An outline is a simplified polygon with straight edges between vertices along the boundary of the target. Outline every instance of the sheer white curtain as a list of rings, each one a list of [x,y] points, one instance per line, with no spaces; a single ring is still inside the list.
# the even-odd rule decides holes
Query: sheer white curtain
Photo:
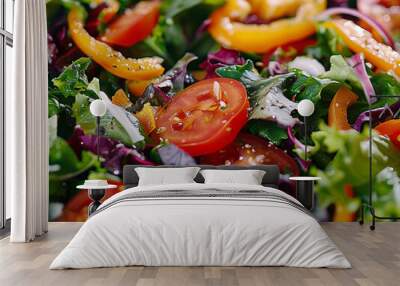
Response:
[[[12,195],[11,232],[10,242],[28,242],[47,231],[48,223],[48,150],[47,109],[48,88],[47,75],[47,29],[45,0],[17,0],[15,4],[14,33],[14,55],[15,63],[13,76],[14,93],[6,99],[6,118],[7,122],[6,133],[6,164],[7,168],[6,175],[6,187],[11,189]]]

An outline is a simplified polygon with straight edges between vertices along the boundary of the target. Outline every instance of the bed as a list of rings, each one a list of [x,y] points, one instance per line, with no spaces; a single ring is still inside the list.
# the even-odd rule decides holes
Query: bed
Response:
[[[276,266],[350,268],[350,263],[327,235],[309,211],[304,208],[297,200],[278,189],[279,171],[277,166],[255,166],[249,167],[227,166],[199,166],[203,169],[247,169],[263,170],[267,173],[262,179],[262,185],[228,184],[204,184],[200,174],[195,177],[196,183],[169,185],[138,186],[138,176],[134,169],[139,166],[129,165],[124,167],[123,178],[126,189],[105,201],[87,221],[72,240],[50,265],[50,269],[112,267],[136,265],[153,266]]]

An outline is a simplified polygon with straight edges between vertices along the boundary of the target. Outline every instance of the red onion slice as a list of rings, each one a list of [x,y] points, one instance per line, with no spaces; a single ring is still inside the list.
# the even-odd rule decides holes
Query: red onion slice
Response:
[[[337,7],[335,8],[331,8],[326,10],[319,15],[318,14],[317,20],[321,20],[319,21],[325,20],[329,17],[335,15],[341,14],[348,15],[359,18],[365,22],[372,28],[379,33],[379,34],[384,40],[386,44],[390,46],[395,50],[396,50],[395,43],[392,37],[380,23],[371,17],[358,11],[358,10],[353,9],[344,7]]]
[[[293,133],[292,127],[288,127],[287,130],[289,140],[296,146],[294,147],[296,147],[303,150],[304,152],[305,150],[305,146],[301,141],[297,139]]]
[[[306,150],[306,146],[299,140],[294,136],[292,127],[288,127],[287,130],[289,140],[293,143],[296,148],[301,149],[305,154]],[[303,170],[304,171],[308,171],[309,168],[311,164],[311,160],[307,160],[307,161],[300,157],[296,157],[297,161]],[[312,150],[313,147],[310,148],[309,144],[308,147],[308,151],[307,153]]]
[[[287,69],[280,63],[277,61],[269,61],[268,66],[268,71],[271,76],[287,73]]]
[[[353,69],[360,81],[365,95],[368,103],[371,104],[377,101],[377,99],[375,96],[375,91],[367,73],[365,66],[364,58],[363,58],[362,54],[356,54],[349,59],[348,58],[348,62]]]

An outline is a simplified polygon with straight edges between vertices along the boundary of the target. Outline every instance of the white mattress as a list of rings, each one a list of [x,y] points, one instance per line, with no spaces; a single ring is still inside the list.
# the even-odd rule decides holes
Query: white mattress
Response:
[[[203,198],[192,197],[178,198],[156,198],[120,201],[112,204],[120,198],[134,192],[174,190],[201,190],[212,188],[220,191],[229,190],[260,190],[279,195],[299,204],[296,200],[278,190],[260,186],[216,184],[185,184],[131,188],[124,191],[107,200],[102,206],[103,210],[91,217],[81,228],[73,239],[51,264],[50,269],[108,267],[135,265],[156,266],[277,266],[351,268],[350,264],[313,217],[293,206],[272,200],[253,198]]]

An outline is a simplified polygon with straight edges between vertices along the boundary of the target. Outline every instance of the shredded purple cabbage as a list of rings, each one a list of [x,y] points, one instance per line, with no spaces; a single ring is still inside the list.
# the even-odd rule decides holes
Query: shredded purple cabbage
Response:
[[[382,121],[384,121],[393,118],[396,113],[400,110],[400,101],[398,101],[390,106],[386,105],[384,107],[378,108],[371,110],[372,122],[373,126],[374,125]],[[358,117],[353,125],[354,129],[360,132],[364,124],[370,121],[370,114],[369,110],[366,111],[361,113]]]
[[[48,64],[53,64],[57,58],[58,54],[58,49],[54,41],[52,36],[49,33],[47,38],[48,50]]]
[[[266,21],[260,18],[255,14],[251,14],[247,16],[242,23],[247,24],[252,24],[257,25],[268,24],[268,21]]]
[[[329,0],[328,3],[328,7],[348,7],[348,2],[350,1],[346,0]]]
[[[196,165],[195,161],[191,156],[175,145],[173,144],[169,144],[159,148],[157,151],[163,164],[167,165],[188,166],[192,165]]]
[[[241,57],[239,52],[232,50],[222,48],[218,51],[213,53],[209,53],[206,60],[200,64],[200,68],[204,69],[207,73],[206,78],[219,77],[215,72],[216,69],[222,67],[232,65],[243,65],[245,62],[245,58]]]
[[[98,28],[100,24],[99,16],[103,9],[107,8],[108,4],[107,6],[106,2],[103,2],[90,11],[87,18],[85,28],[90,35],[94,37],[98,35]]]
[[[63,17],[58,20],[58,21],[54,23],[50,33],[51,34],[58,49],[61,51],[68,49],[68,45],[70,41],[68,37],[68,29],[66,19],[67,18]]]
[[[133,148],[129,148],[122,144],[114,140],[107,137],[91,135],[85,135],[83,131],[80,127],[76,127],[72,136],[68,142],[80,158],[81,156],[81,152],[85,150],[100,156],[105,159],[104,167],[116,175],[120,175],[124,164],[129,163],[144,165],[154,165],[154,163],[147,160],[143,155]],[[96,147],[99,141],[99,148]],[[99,152],[96,150],[99,149]]]

